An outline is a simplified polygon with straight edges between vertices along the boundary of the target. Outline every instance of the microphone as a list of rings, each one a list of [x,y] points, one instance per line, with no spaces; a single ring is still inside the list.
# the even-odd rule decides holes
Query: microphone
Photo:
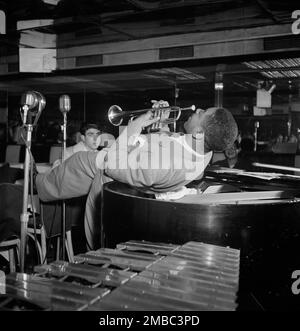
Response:
[[[21,104],[28,110],[35,108],[39,103],[39,98],[37,94],[38,93],[33,91],[29,91],[27,92],[22,94],[21,99]]]
[[[46,101],[43,95],[40,93],[36,91],[29,91],[23,94],[22,93],[21,100],[22,107],[21,116],[22,116],[23,124],[31,124],[36,125],[42,111],[45,107],[46,105]]]
[[[71,100],[69,96],[67,95],[62,95],[61,97],[60,95],[59,102],[59,108],[60,110],[63,114],[69,112],[71,108]]]

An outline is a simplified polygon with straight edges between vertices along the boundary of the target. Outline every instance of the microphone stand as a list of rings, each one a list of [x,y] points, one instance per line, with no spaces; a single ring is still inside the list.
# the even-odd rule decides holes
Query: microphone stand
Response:
[[[33,160],[31,156],[31,144],[33,127],[37,125],[38,120],[46,104],[44,97],[38,92],[28,92],[25,103],[22,107],[23,113],[20,111],[23,122],[23,126],[26,130],[26,151],[24,163],[24,177],[23,200],[22,213],[20,216],[21,227],[20,246],[20,272],[23,273],[25,265],[25,250],[27,242],[27,235],[29,215],[28,210],[28,198],[29,178],[29,174],[30,164]],[[34,112],[33,109],[38,105],[38,110]]]
[[[24,163],[24,177],[23,200],[22,213],[20,216],[21,227],[20,246],[20,273],[24,272],[25,262],[25,250],[27,241],[28,219],[29,221],[28,204],[29,174],[30,164],[32,160],[31,155],[31,146],[33,127],[36,126],[41,113],[46,103],[44,97],[40,93],[36,92],[31,92],[31,99],[29,99],[32,104],[27,104],[23,105],[21,115],[23,122],[23,126],[26,130],[26,151]],[[38,104],[38,111],[33,114],[32,109]]]
[[[26,151],[24,165],[24,182],[23,197],[23,201],[22,214],[20,215],[21,229],[20,253],[20,272],[23,273],[25,264],[25,250],[27,238],[27,233],[29,216],[28,209],[28,198],[29,176],[30,154],[31,144],[31,140],[33,128],[33,124],[26,124],[26,121],[29,108],[26,104],[23,107],[24,114],[23,119],[24,126],[26,129]]]
[[[65,260],[65,249],[66,231],[66,205],[64,199],[62,202],[62,260]],[[65,160],[66,148],[66,136],[67,116],[67,112],[64,111],[63,114],[63,124],[61,127],[63,133],[62,150],[62,162],[66,161]]]

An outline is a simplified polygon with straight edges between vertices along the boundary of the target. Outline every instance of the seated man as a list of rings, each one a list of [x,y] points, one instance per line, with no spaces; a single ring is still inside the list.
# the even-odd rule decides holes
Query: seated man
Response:
[[[210,108],[206,111],[198,110],[187,120],[184,126],[187,134],[175,134],[167,132],[153,134],[141,135],[142,129],[159,121],[158,117],[153,117],[153,112],[149,112],[140,116],[129,124],[116,141],[109,149],[103,149],[98,153],[84,152],[75,154],[59,166],[44,174],[39,174],[36,179],[37,190],[41,200],[46,201],[61,199],[66,199],[88,194],[85,215],[85,231],[88,244],[91,249],[99,247],[100,233],[99,235],[100,222],[99,207],[101,190],[104,183],[115,180],[131,185],[147,192],[158,193],[176,190],[196,179],[200,179],[212,156],[212,150],[224,150],[234,143],[238,132],[236,123],[231,113],[223,108]]]
[[[100,135],[101,133],[99,129],[97,124],[91,123],[83,123],[80,129],[81,137],[81,141],[76,144],[76,145],[68,147],[65,154],[65,159],[69,158],[72,155],[77,152],[84,151],[92,151],[96,152],[100,144]]]
[[[66,160],[74,154],[80,152],[98,152],[98,148],[101,142],[101,132],[97,124],[84,122],[80,128],[80,141],[76,144],[67,148],[65,152],[64,160]],[[86,197],[81,196],[77,199],[67,200],[66,203],[66,216],[69,221],[67,221],[73,225],[80,226],[82,225],[82,216],[86,201]],[[61,215],[61,205],[56,203],[51,203],[49,204],[43,204],[44,208],[47,212],[51,214],[50,218],[56,220],[52,222],[55,226],[51,224],[50,228],[52,233],[59,233],[58,229],[61,227],[57,223],[57,218],[52,215]],[[53,163],[53,167],[58,166],[62,162],[60,158]]]
[[[68,159],[69,157],[78,152],[86,151],[90,151],[97,152],[101,141],[100,133],[101,134],[97,124],[93,123],[88,123],[84,122],[81,126],[80,131],[80,141],[76,144],[67,148],[66,149],[64,157],[64,160]],[[53,162],[53,167],[55,167],[61,163],[61,159],[58,159]]]

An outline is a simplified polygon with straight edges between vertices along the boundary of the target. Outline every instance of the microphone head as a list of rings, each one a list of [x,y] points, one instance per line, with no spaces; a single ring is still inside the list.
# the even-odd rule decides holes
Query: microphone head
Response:
[[[41,111],[45,108],[46,104],[46,101],[44,96],[39,92],[35,92],[37,96],[39,105],[39,111]]]
[[[61,97],[60,95],[59,102],[59,108],[62,113],[65,113],[70,111],[71,107],[71,100],[69,96],[67,95],[62,95]]]
[[[39,102],[39,98],[37,94],[37,92],[33,91],[29,91],[27,92],[22,94],[21,99],[21,103],[24,107],[25,105],[29,108],[27,109],[32,109],[36,107],[37,106]]]
[[[39,118],[43,109],[45,108],[46,102],[44,96],[40,93],[36,91],[29,91],[21,95],[21,97],[22,111],[20,111],[23,122],[24,125],[28,125],[30,124],[34,126],[36,125]]]

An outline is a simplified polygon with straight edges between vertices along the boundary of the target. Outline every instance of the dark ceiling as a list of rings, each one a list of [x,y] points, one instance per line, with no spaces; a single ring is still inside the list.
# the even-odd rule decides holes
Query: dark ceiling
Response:
[[[222,12],[227,9],[239,8],[252,3],[261,8],[262,16],[268,16],[274,21],[283,23],[291,19],[290,13],[294,10],[299,9],[298,1],[264,0],[188,0],[87,0],[4,0],[0,0],[0,8],[6,11],[9,27],[12,31],[17,20],[51,18],[58,18],[74,16],[81,17],[92,15],[102,15],[103,23],[139,21],[144,21],[156,19],[164,20],[171,19],[186,19],[201,15],[202,16],[218,11]]]
[[[284,24],[292,22],[291,13],[300,7],[298,1],[266,0],[201,0],[197,1],[189,0],[116,0],[9,0],[0,2],[0,9],[6,10],[7,20],[7,34],[1,37],[1,56],[8,54],[18,47],[19,34],[16,30],[16,21],[23,20],[49,18],[55,19],[55,24],[38,30],[57,34],[71,32],[93,34],[95,29],[103,31],[103,40],[98,42],[131,40],[180,33],[180,27],[185,26],[181,33],[212,31],[270,25],[271,24]],[[147,66],[132,66],[128,68],[114,68],[110,70],[95,69],[67,71],[48,74],[23,74],[3,76],[0,82],[0,89],[17,94],[21,93],[26,89],[37,89],[44,93],[71,93],[94,92],[105,95],[119,95],[129,99],[163,97],[170,99],[175,97],[175,89],[179,88],[179,96],[187,99],[204,98],[212,94],[216,69],[218,65],[216,60],[196,62],[178,61],[172,63]],[[287,100],[290,93],[299,97],[300,72],[280,77],[272,74],[279,69],[271,64],[267,75],[266,69],[258,65],[252,67],[242,59],[224,59],[224,93],[228,99],[238,96],[248,98],[253,96],[260,81],[277,82],[278,99]],[[235,20],[230,17],[223,17],[220,22],[208,22],[209,15],[237,10],[241,11],[245,10],[245,19]],[[158,21],[162,29],[158,30],[145,29],[131,30],[131,25]],[[292,68],[295,72],[300,70],[299,60],[300,54],[288,54],[282,53],[269,59],[291,58],[295,63]],[[286,72],[291,69],[288,61],[281,69]],[[250,15],[246,9],[251,7]],[[66,16],[72,19],[65,21]]]
[[[264,0],[5,0],[0,0],[0,8],[6,12],[7,22],[7,35],[13,37],[16,30],[16,22],[21,20],[42,19],[56,19],[55,32],[77,31],[92,32],[95,28],[102,29],[110,28],[116,32],[120,38],[132,39],[139,38],[139,32],[130,34],[123,30],[118,30],[117,25],[123,23],[159,21],[161,26],[173,26],[176,34],[176,26],[186,24],[195,32],[195,20],[199,18],[203,19],[203,24],[197,20],[197,31],[212,31],[233,28],[234,17],[224,17],[219,25],[215,22],[207,22],[204,17],[218,13],[226,13],[230,10],[245,10],[244,22],[235,22],[239,26],[259,26],[271,23],[281,24],[291,22],[291,14],[294,10],[299,9],[298,1]],[[246,20],[246,10],[249,6],[258,9],[252,16],[252,20]],[[61,18],[72,17],[72,22],[62,22]],[[147,31],[147,37],[153,36],[151,31]]]

